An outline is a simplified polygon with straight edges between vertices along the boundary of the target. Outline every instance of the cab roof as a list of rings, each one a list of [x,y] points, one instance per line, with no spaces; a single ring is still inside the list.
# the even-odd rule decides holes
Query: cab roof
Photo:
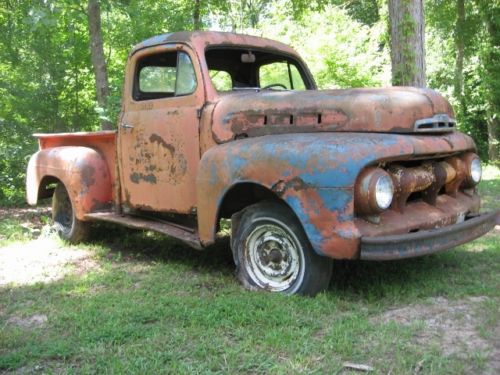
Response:
[[[289,46],[280,42],[265,38],[247,35],[227,32],[203,31],[199,31],[189,32],[184,31],[180,32],[168,33],[149,38],[133,47],[131,55],[141,49],[153,46],[169,43],[180,43],[187,44],[201,53],[207,47],[211,45],[230,46],[239,46],[260,48],[277,50],[294,55],[298,54]]]

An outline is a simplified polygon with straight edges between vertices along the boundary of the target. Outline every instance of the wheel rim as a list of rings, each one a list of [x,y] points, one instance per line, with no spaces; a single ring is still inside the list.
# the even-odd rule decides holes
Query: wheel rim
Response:
[[[248,272],[253,281],[261,288],[273,291],[283,291],[291,288],[296,280],[301,275],[303,260],[299,242],[293,234],[279,226],[275,224],[269,223],[270,224],[261,225],[254,229],[247,238],[246,245]]]

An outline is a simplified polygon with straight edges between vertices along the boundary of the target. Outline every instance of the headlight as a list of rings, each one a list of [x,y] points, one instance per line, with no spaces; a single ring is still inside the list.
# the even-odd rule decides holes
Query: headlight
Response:
[[[383,175],[378,178],[375,187],[375,198],[377,206],[382,210],[388,209],[392,202],[394,190],[393,185],[392,179],[387,175]]]
[[[366,168],[360,175],[357,180],[355,188],[355,203],[357,212],[363,215],[375,215],[386,209],[391,205],[394,193],[394,188],[391,176],[385,171],[379,168]]]
[[[476,184],[480,182],[482,174],[482,167],[479,158],[474,158],[476,159],[473,159],[470,165],[470,172],[471,180]]]
[[[476,185],[480,182],[482,174],[482,168],[480,158],[476,154],[472,153],[467,153],[461,158],[465,164],[466,171],[465,182],[466,187],[472,187]]]

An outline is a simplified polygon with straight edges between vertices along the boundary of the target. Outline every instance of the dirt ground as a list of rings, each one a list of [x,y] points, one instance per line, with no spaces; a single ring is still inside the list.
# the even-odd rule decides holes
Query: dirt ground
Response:
[[[384,323],[395,322],[402,325],[423,324],[423,328],[414,340],[421,345],[437,345],[442,351],[445,356],[457,355],[462,356],[466,353],[478,352],[485,354],[487,361],[487,368],[483,374],[500,374],[500,325],[496,325],[494,332],[490,332],[491,339],[487,339],[482,336],[478,329],[481,325],[484,318],[480,308],[482,303],[488,301],[488,297],[482,296],[480,297],[471,297],[453,301],[440,297],[430,299],[428,304],[417,304],[390,309],[382,314],[371,319],[375,323]]]

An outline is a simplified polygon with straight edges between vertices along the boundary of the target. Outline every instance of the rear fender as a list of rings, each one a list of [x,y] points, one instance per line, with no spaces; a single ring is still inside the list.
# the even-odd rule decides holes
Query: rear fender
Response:
[[[59,180],[64,184],[73,203],[76,217],[81,220],[85,220],[85,214],[109,207],[112,202],[112,181],[107,163],[97,151],[88,147],[70,146],[43,149],[34,154],[28,164],[26,185],[27,191],[27,200],[29,204],[35,205],[39,198],[45,197],[46,185]]]

